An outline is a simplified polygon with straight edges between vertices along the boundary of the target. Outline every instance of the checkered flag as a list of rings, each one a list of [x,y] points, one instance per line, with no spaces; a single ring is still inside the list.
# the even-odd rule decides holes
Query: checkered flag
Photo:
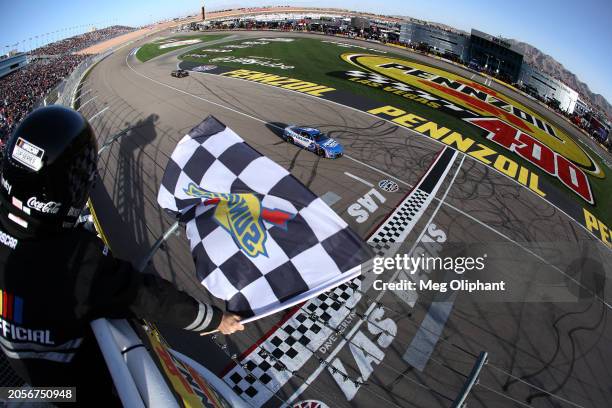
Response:
[[[254,320],[302,302],[358,276],[361,264],[370,258],[371,252],[367,246],[336,213],[281,166],[256,151],[234,132],[211,115],[188,133],[177,145],[167,165],[158,196],[160,206],[185,223],[198,278],[213,295],[226,301],[227,310],[249,318],[244,322]]]

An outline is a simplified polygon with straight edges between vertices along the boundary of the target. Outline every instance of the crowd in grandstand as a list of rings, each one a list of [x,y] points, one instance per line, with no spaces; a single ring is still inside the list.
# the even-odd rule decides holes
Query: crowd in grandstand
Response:
[[[25,115],[31,111],[61,80],[69,75],[87,56],[72,53],[82,50],[94,44],[117,36],[133,30],[131,27],[119,26],[110,27],[67,38],[30,51],[31,62],[24,67],[0,79],[0,149],[13,130]]]
[[[112,26],[106,28],[81,34],[48,44],[42,47],[32,50],[31,54],[38,55],[58,55],[80,51],[94,44],[134,30],[134,28],[123,26]]]
[[[14,128],[26,114],[32,110],[51,89],[72,72],[75,68],[86,56],[67,54],[49,59],[41,59],[33,61],[23,68],[12,73],[0,79],[0,139],[3,143]]]

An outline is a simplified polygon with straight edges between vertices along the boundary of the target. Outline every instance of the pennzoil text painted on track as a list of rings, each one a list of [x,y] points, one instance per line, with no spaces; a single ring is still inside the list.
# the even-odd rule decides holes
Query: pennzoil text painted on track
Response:
[[[340,158],[343,154],[343,148],[341,144],[315,128],[294,126],[289,126],[284,129],[283,138],[287,142],[295,144],[315,153],[321,157],[332,158]]]
[[[189,73],[205,79],[206,87],[195,80],[163,87],[155,82],[175,61],[162,58],[145,67],[134,65],[130,78],[144,92],[154,86],[161,105],[154,110],[182,108],[204,115],[217,113],[247,132],[250,141],[279,161],[305,185],[324,196],[343,219],[390,259],[392,253],[438,258],[458,255],[456,243],[501,243],[499,254],[512,265],[499,271],[533,293],[537,277],[539,291],[547,300],[561,285],[548,290],[549,277],[573,277],[578,288],[583,279],[560,258],[570,251],[551,251],[557,241],[591,246],[591,238],[540,199],[548,199],[579,220],[583,208],[588,209],[588,230],[604,231],[608,241],[607,219],[595,213],[607,197],[596,188],[607,180],[587,175],[594,186],[595,205],[586,202],[575,191],[524,158],[501,139],[452,113],[472,112],[471,105],[458,97],[456,102],[430,83],[447,87],[489,105],[502,105],[488,96],[449,81],[396,72],[409,85],[360,68],[340,58],[347,50],[332,44],[322,44],[313,37],[294,40],[289,47],[258,46],[257,50],[236,48],[229,54],[240,58],[265,57],[296,68],[292,70],[206,59],[180,62],[182,68],[216,65],[203,74]],[[576,405],[609,406],[606,389],[596,390],[611,363],[605,349],[606,321],[599,317],[606,306],[595,303],[585,312],[585,301],[573,302],[575,295],[558,305],[533,299],[526,307],[524,302],[490,303],[473,294],[451,296],[378,286],[377,280],[386,284],[397,271],[388,271],[383,276],[367,273],[368,278],[313,299],[290,313],[270,317],[228,340],[217,338],[211,349],[183,343],[183,349],[207,365],[251,407],[304,406],[315,400],[332,407],[391,405],[429,407],[451,403],[461,390],[480,350],[486,350],[490,358],[470,396],[469,404],[481,407],[509,407],[528,399],[533,406],[555,405],[550,390]],[[322,160],[309,155],[286,155],[294,147],[280,144],[272,123],[307,125],[342,123],[340,142],[345,146],[347,158],[340,161]],[[120,103],[132,100],[133,87],[117,86],[110,90],[102,68],[124,67],[125,51],[96,66],[88,80],[95,89]],[[122,165],[120,156],[111,161],[104,184],[112,186],[109,195],[120,200],[135,190],[113,181]],[[165,258],[157,265],[175,265],[192,260],[182,243],[170,240]],[[159,122],[180,135],[197,117],[160,114]],[[138,196],[134,196],[134,225],[125,229],[138,236],[141,221],[158,222],[159,210],[139,212]],[[396,276],[437,282],[436,272],[423,268],[416,273]],[[602,322],[587,335],[558,336],[593,322]],[[196,282],[191,269],[176,275],[187,286]],[[536,151],[541,159],[556,159],[545,146]],[[212,86],[224,101],[207,95],[207,86]],[[538,266],[538,273],[522,275],[527,265]],[[510,374],[523,379],[504,382],[496,379]],[[535,141],[527,152],[517,143],[511,144],[524,154],[534,152]],[[485,112],[468,117],[503,119]],[[133,178],[134,184],[150,183],[150,177]],[[573,347],[592,352],[573,357]],[[308,104],[308,109],[289,109],[294,105]],[[403,65],[416,63],[409,53]],[[390,75],[400,68],[380,68]],[[574,392],[588,383],[588,393]],[[230,104],[233,96],[239,97],[240,106]],[[531,140],[513,133],[515,141]],[[365,64],[368,59],[355,57],[354,62]],[[417,133],[404,131],[389,124],[412,129]],[[144,105],[138,109],[146,114],[151,105]],[[609,280],[596,283],[608,288]],[[344,109],[330,102],[355,108]],[[272,226],[271,234],[282,230]]]

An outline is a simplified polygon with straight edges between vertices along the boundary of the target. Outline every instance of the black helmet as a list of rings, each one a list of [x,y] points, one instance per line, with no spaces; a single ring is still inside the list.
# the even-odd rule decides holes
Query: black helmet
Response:
[[[92,129],[88,122],[80,113],[62,106],[55,105],[38,109],[26,116],[7,142],[0,178],[0,204],[5,223],[21,231],[28,231],[35,233],[72,227],[85,204],[97,170],[97,142]]]

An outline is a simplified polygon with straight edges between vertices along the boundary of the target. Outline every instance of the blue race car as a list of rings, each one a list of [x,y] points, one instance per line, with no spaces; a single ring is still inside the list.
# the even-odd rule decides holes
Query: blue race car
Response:
[[[283,138],[287,142],[295,144],[311,151],[322,157],[331,158],[340,158],[343,154],[343,147],[337,141],[321,132],[320,130],[308,127],[289,126],[284,129]]]

